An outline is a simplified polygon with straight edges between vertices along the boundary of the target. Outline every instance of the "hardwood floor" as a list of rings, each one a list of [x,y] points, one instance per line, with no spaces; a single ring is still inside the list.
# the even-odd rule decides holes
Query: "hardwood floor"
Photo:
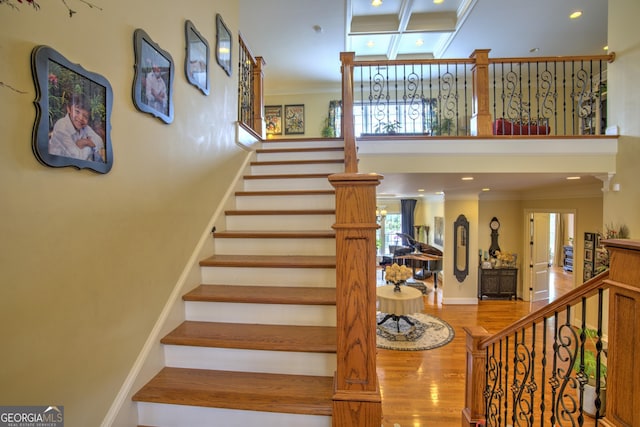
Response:
[[[461,414],[464,404],[465,370],[465,335],[463,330],[465,326],[481,325],[492,334],[548,302],[532,303],[521,301],[483,300],[477,305],[442,305],[442,296],[441,287],[437,290],[424,297],[425,303],[424,312],[437,316],[448,322],[455,330],[456,335],[452,342],[441,348],[424,351],[395,351],[378,349],[377,360],[377,369],[382,397],[383,427],[455,427],[461,426]],[[553,267],[551,275],[550,301],[573,289],[573,276],[558,267]],[[432,283],[427,282],[427,286],[432,287]]]

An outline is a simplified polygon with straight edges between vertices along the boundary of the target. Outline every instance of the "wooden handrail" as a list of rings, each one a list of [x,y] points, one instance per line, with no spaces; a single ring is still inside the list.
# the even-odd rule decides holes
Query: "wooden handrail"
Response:
[[[606,281],[609,277],[609,272],[608,270],[592,278],[580,286],[572,290],[556,300],[533,312],[491,336],[481,340],[478,344],[480,348],[484,349],[493,344],[520,330],[549,317],[559,310],[578,301],[582,298],[587,298],[597,294],[600,289],[607,289],[608,285]]]

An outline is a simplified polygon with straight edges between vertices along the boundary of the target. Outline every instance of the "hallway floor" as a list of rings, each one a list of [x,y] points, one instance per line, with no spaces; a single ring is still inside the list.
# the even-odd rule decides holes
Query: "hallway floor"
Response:
[[[496,333],[504,327],[526,315],[546,302],[532,304],[524,301],[488,300],[479,301],[479,305],[442,305],[442,293],[440,288],[435,292],[423,297],[425,302],[424,312],[441,318],[446,321],[454,328],[456,335],[453,341],[444,347],[423,351],[397,351],[378,349],[377,360],[377,369],[382,397],[383,427],[459,427],[461,423],[461,413],[464,405],[465,379],[465,326],[481,325],[491,333]],[[553,268],[551,278],[552,285],[550,290],[551,300],[559,297],[573,288],[573,275],[558,268]],[[427,286],[433,288],[433,282],[427,281]]]

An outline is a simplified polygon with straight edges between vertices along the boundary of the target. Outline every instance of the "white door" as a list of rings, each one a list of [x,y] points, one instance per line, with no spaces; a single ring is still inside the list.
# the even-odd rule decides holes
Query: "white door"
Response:
[[[532,213],[530,219],[530,252],[531,256],[530,260],[531,300],[536,301],[544,300],[549,298],[549,269],[550,251],[549,232],[550,222],[548,213]]]

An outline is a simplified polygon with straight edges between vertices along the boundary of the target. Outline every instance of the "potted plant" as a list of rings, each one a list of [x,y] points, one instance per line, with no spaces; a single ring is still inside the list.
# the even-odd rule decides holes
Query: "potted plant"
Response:
[[[596,329],[586,329],[577,331],[580,336],[583,331],[588,340],[589,348],[584,348],[584,356],[582,359],[579,351],[574,363],[573,368],[574,372],[581,373],[581,365],[583,365],[583,371],[587,378],[587,382],[584,386],[583,403],[583,409],[584,413],[595,418],[596,410],[595,406],[596,394],[596,378],[598,367],[597,355],[595,342],[598,336]],[[607,367],[605,362],[606,358],[606,349],[601,354],[601,358],[599,366],[600,384],[600,397],[601,403],[599,415],[604,416],[606,399],[606,387]]]
[[[335,138],[336,136],[336,131],[329,117],[324,118],[323,126],[321,131],[321,135],[322,137],[331,138]]]
[[[391,122],[382,122],[382,121],[378,123],[375,129],[375,132],[378,133],[394,134],[401,129],[401,124],[396,120],[395,120]]]

